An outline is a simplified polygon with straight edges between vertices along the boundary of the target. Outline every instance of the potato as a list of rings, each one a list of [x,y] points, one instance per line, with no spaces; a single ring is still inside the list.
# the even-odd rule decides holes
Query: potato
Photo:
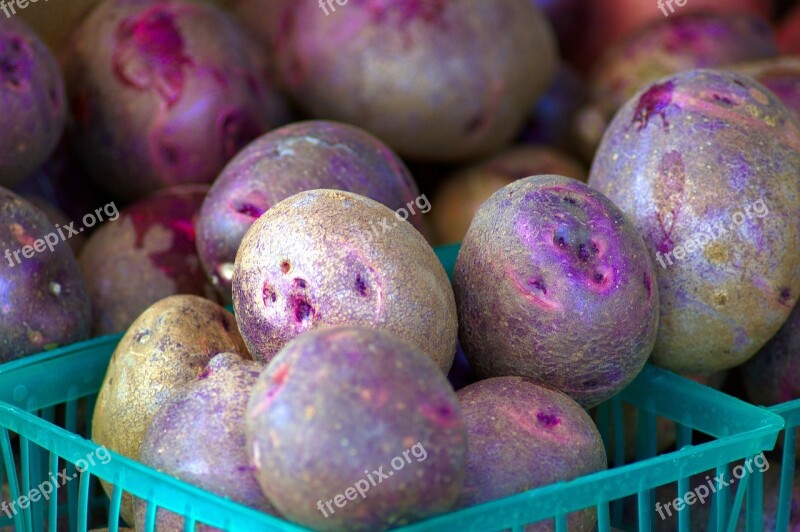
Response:
[[[346,190],[369,197],[393,209],[409,206],[420,194],[404,163],[379,140],[362,130],[345,124],[323,121],[307,121],[292,124],[275,130],[252,142],[229,163],[214,183],[204,204],[198,223],[198,250],[205,270],[226,301],[231,301],[231,278],[236,253],[246,232],[260,215],[275,204],[298,192],[322,188]],[[421,211],[417,211],[409,220],[421,233],[426,233]]]
[[[429,355],[446,374],[452,364],[456,347],[457,327],[455,303],[447,275],[430,246],[412,225],[380,203],[354,193],[331,190],[313,190],[296,194],[272,207],[256,221],[245,236],[236,258],[233,279],[233,303],[242,336],[256,360],[269,362],[286,343],[303,332],[324,326],[348,324],[379,328],[393,333]]]
[[[432,224],[438,243],[443,244],[461,242],[466,234],[470,224],[479,207],[496,191],[516,180],[529,176],[551,174],[568,176],[586,182],[587,173],[580,163],[558,150],[545,146],[521,145],[512,147],[485,161],[462,169],[450,175],[439,187],[432,201],[437,207],[431,214]]]
[[[196,378],[216,354],[227,352],[237,353],[245,359],[252,360],[238,332],[233,315],[215,303],[194,295],[175,295],[157,302],[140,315],[123,336],[113,354],[98,395],[92,422],[92,438],[95,442],[131,459],[138,459],[142,440],[156,413],[182,386]],[[123,497],[122,516],[129,523],[134,523],[130,496],[127,492]],[[102,482],[107,494],[111,494],[111,486]]]
[[[159,409],[148,428],[139,453],[140,462],[195,486],[261,511],[275,514],[276,510],[263,494],[253,474],[247,451],[245,432],[245,413],[251,390],[263,368],[262,364],[244,359],[237,353],[222,353],[213,357],[198,377],[181,388]],[[161,508],[157,510],[156,525],[157,530],[183,530],[184,518]],[[146,505],[143,500],[137,498],[134,503],[137,530],[144,530]],[[205,525],[198,525],[196,530],[219,530]]]
[[[352,1],[345,5],[323,4],[324,10],[315,2],[278,0],[278,6],[271,7],[272,15],[261,19],[274,27],[261,33],[271,37],[277,68],[286,91],[311,117],[338,120],[356,125],[377,136],[404,157],[417,160],[451,162],[492,154],[520,132],[526,113],[548,87],[555,74],[557,59],[552,27],[531,0],[443,0],[423,3],[413,0]],[[264,0],[261,4],[274,4],[277,0]]]
[[[458,311],[460,341],[471,366],[480,377],[523,375],[561,390],[586,408],[599,404],[629,384],[643,367],[654,344],[658,321],[659,293],[647,248],[631,222],[607,198],[575,179],[553,175],[528,177],[514,182],[494,194],[478,211],[465,238],[456,263],[453,282]]]
[[[593,127],[585,126],[579,129],[582,148],[585,153],[592,153],[599,143],[607,125],[621,106],[649,83],[674,73],[699,68],[713,68],[740,62],[775,57],[778,52],[775,34],[766,21],[754,16],[739,14],[718,15],[706,14],[674,16],[657,22],[645,28],[606,52],[594,66],[590,82],[592,95],[590,104],[580,114],[579,121],[588,121]],[[585,115],[597,115],[596,124]]]
[[[67,108],[64,85],[58,66],[50,51],[37,35],[17,17],[8,17],[0,12],[0,114],[3,126],[0,130],[0,185],[12,186],[35,171],[45,161],[55,148],[65,125]]]
[[[800,124],[772,93],[748,77],[722,71],[698,70],[677,74],[649,85],[620,110],[606,133],[591,169],[589,184],[609,197],[628,215],[643,236],[657,264],[656,275],[661,297],[660,324],[652,359],[657,364],[682,374],[706,374],[739,365],[755,354],[786,320],[800,292]]]
[[[468,434],[468,451],[467,472],[457,506],[468,507],[491,501],[543,486],[572,479],[607,468],[607,459],[602,438],[589,415],[574,401],[564,394],[521,377],[499,377],[483,380],[462,389],[457,392]],[[592,509],[573,513],[568,517],[569,529],[579,531],[593,531],[597,513]],[[551,520],[528,525],[527,530],[555,530]]]
[[[281,98],[262,77],[264,72],[255,47],[236,23],[224,12],[208,3],[158,0],[105,0],[93,10],[76,31],[65,68],[68,92],[74,114],[70,135],[72,147],[98,185],[121,199],[136,199],[165,186],[190,183],[209,183],[215,178],[226,162],[251,140],[283,122],[287,110]]]
[[[178,185],[157,192],[120,211],[92,235],[79,259],[93,306],[93,335],[113,334],[125,331],[142,312],[161,299],[175,294],[192,294],[215,299],[215,291],[202,269],[196,249],[195,234],[195,222],[208,189],[206,185]]]
[[[450,509],[457,498],[463,478],[467,449],[466,435],[456,396],[443,374],[426,354],[385,331],[352,327],[334,327],[305,333],[287,345],[262,373],[252,391],[246,414],[247,443],[257,478],[264,492],[281,512],[290,519],[315,530],[380,530],[397,527]]]
[[[0,248],[5,250],[0,265],[0,314],[0,363],[89,338],[91,315],[89,298],[76,260],[67,243],[62,240],[55,227],[39,209],[9,190],[0,187]]]
[[[608,0],[603,2],[586,2],[582,14],[589,22],[585,30],[574,45],[569,47],[568,53],[569,59],[584,68],[591,67],[609,47],[652,24],[682,16],[707,13],[720,15],[735,14],[747,14],[765,19],[769,17],[772,11],[771,0],[681,0],[682,6],[675,0]]]
[[[774,93],[789,110],[800,120],[800,57],[786,56],[773,59],[739,64],[727,68],[752,77]]]

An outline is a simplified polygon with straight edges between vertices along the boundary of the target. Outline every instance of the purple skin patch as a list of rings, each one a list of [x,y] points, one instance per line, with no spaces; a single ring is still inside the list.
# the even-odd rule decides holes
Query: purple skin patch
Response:
[[[641,96],[633,116],[632,125],[638,124],[637,131],[643,130],[648,124],[651,118],[657,116],[661,116],[664,129],[668,128],[669,124],[666,117],[666,110],[672,102],[675,85],[673,81],[668,81],[661,84],[655,84]]]
[[[172,235],[172,245],[164,251],[154,252],[149,255],[154,266],[170,278],[176,281],[182,290],[191,289],[193,294],[198,283],[204,284],[204,276],[202,270],[191,272],[187,269],[187,258],[197,256],[194,219],[198,214],[201,207],[205,189],[192,192],[171,193],[165,192],[137,203],[123,211],[122,216],[131,220],[135,233],[135,246],[140,249],[144,244],[145,237],[150,230],[157,226],[164,228]]]
[[[670,151],[663,156],[658,167],[660,179],[655,182],[655,189],[656,217],[662,235],[657,249],[662,253],[668,253],[676,246],[671,237],[676,226],[682,203],[685,190],[686,173],[682,156],[676,151]]]
[[[14,90],[25,90],[30,87],[30,79],[32,74],[33,62],[29,47],[25,44],[21,37],[14,35],[6,35],[0,42],[0,80],[7,86]]]
[[[554,414],[548,414],[543,412],[539,412],[536,416],[537,421],[544,427],[548,429],[552,428],[556,426],[560,423],[560,419]]]
[[[507,272],[518,290],[545,310],[562,311],[563,307],[558,302],[558,297],[548,298],[548,283],[545,273],[553,268],[565,271],[570,278],[575,277],[584,279],[587,287],[598,293],[603,293],[615,284],[614,268],[607,253],[608,246],[602,245],[600,236],[596,233],[604,226],[602,208],[593,199],[567,187],[556,186],[544,188],[528,194],[525,199],[540,206],[540,212],[546,212],[537,224],[517,222],[517,231],[521,242],[534,252],[542,243],[552,251],[546,256],[552,256],[555,261],[537,261],[537,270],[542,270],[524,282]],[[539,226],[535,231],[530,228],[535,225]],[[546,237],[552,235],[548,242]]]
[[[193,66],[193,60],[185,54],[183,38],[175,22],[175,16],[162,5],[155,5],[137,17],[131,17],[122,21],[117,30],[117,44],[113,57],[113,66],[116,76],[125,84],[140,90],[155,89],[170,108],[179,101],[183,91],[185,80],[184,67]]]

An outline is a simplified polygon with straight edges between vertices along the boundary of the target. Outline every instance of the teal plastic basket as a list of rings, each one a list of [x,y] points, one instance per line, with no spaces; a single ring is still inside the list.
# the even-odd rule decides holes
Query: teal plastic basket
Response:
[[[157,507],[184,515],[187,531],[199,522],[230,531],[298,531],[304,528],[253,510],[194,487],[111,452],[109,460],[75,468],[89,456],[98,456],[99,447],[86,438],[88,428],[81,423],[81,412],[89,420],[111,356],[120,336],[101,338],[36,355],[0,366],[0,444],[3,456],[0,481],[9,483],[9,493],[3,493],[3,501],[18,500],[61,470],[67,480],[46,499],[40,497],[10,516],[0,505],[0,527],[11,525],[20,531],[69,530],[82,532],[92,527],[117,528],[123,490],[148,502],[146,530],[152,530]],[[689,492],[689,476],[708,471],[725,472],[736,462],[772,449],[784,424],[782,415],[752,405],[648,364],[631,385],[598,409],[597,416],[608,452],[610,469],[566,482],[550,485],[475,507],[443,515],[402,528],[406,531],[523,531],[525,525],[552,518],[557,531],[567,531],[567,514],[589,507],[597,510],[599,532],[606,532],[613,525],[628,530],[651,530],[659,516],[654,512],[655,488],[676,482],[679,493]],[[752,474],[739,479],[735,494],[722,490],[712,495],[710,519],[701,530],[733,531],[746,505],[748,530],[760,530],[760,490],[749,489]],[[636,460],[625,464],[622,404],[632,405],[637,415]],[[656,419],[663,418],[676,425],[677,450],[656,456]],[[458,246],[436,250],[451,275]],[[678,530],[689,530],[691,507],[678,514]],[[97,477],[115,485],[110,501],[98,487]],[[631,516],[629,511],[633,503],[639,509]]]
[[[789,530],[790,514],[792,507],[792,499],[795,468],[797,435],[800,424],[800,399],[770,407],[768,410],[784,418],[784,437],[781,461],[780,493],[776,513],[768,517],[775,518],[775,530]]]

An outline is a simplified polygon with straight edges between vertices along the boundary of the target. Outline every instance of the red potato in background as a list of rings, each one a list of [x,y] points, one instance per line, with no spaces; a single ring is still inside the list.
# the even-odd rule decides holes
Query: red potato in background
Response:
[[[705,14],[689,15],[682,14],[652,24],[605,52],[594,66],[590,80],[591,92],[590,102],[581,110],[577,119],[581,150],[587,157],[594,153],[608,124],[618,109],[644,86],[658,79],[674,73],[700,68],[717,68],[736,63],[775,57],[778,53],[775,34],[766,21],[754,16],[734,14],[718,15]]]
[[[216,293],[201,266],[196,247],[196,221],[208,189],[207,185],[181,185],[159,191],[113,214],[104,225],[93,234],[82,251],[79,260],[93,306],[93,335],[113,334],[125,331],[138,316],[154,303],[171,295],[190,294],[216,299]]]
[[[747,13],[766,19],[772,14],[771,0],[679,0],[684,5],[679,5],[678,0],[672,0],[674,15],[669,6],[669,0],[624,0],[607,0],[600,2],[584,2],[585,18],[590,21],[575,45],[567,50],[569,60],[584,69],[590,68],[594,63],[608,48],[651,23],[680,15],[708,12],[721,14],[732,13]],[[669,15],[665,18],[664,11]],[[663,3],[664,9],[660,8]]]
[[[752,77],[775,94],[800,122],[800,57],[790,56],[783,56],[778,58],[734,65],[728,69],[742,73]]]
[[[137,199],[157,189],[176,184],[211,182],[229,159],[251,140],[282,123],[286,113],[282,98],[265,81],[265,68],[254,45],[229,15],[210,4],[167,0],[106,0],[95,8],[76,31],[65,68],[68,92],[74,115],[70,136],[72,148],[97,184],[121,199]]]

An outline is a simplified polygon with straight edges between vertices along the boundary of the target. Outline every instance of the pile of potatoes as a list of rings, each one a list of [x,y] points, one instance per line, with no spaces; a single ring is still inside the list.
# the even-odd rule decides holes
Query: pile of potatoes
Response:
[[[607,469],[605,444],[589,412],[633,381],[647,362],[718,387],[726,373],[738,378],[740,395],[762,405],[800,398],[800,56],[796,37],[800,8],[779,0],[693,0],[683,4],[650,0],[349,0],[80,0],[64,6],[39,3],[0,18],[0,228],[0,269],[0,363],[101,335],[121,334],[92,414],[92,439],[108,449],[252,508],[318,530],[383,530]],[[143,528],[146,502],[124,495],[121,518],[131,527]],[[461,243],[451,278],[432,246]],[[595,530],[596,513],[591,508],[568,516],[570,530]],[[162,508],[157,513],[158,530],[183,530],[183,518]],[[674,427],[660,427],[658,450],[673,446]],[[553,530],[552,519],[530,529]]]

